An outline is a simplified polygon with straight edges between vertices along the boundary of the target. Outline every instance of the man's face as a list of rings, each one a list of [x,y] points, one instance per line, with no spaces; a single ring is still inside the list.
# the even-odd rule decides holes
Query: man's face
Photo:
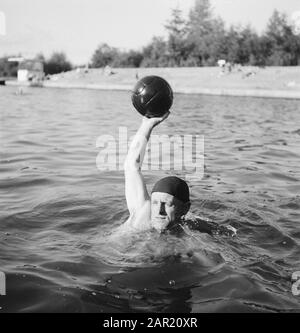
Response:
[[[179,220],[180,220],[181,216],[187,212],[186,209],[188,204],[184,204],[173,196],[167,193],[159,192],[154,192],[151,196],[151,223],[153,228],[160,232],[165,229],[171,224]]]

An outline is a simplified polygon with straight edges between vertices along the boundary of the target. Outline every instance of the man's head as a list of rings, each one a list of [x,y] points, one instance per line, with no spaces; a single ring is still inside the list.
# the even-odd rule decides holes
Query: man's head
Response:
[[[156,230],[161,231],[174,225],[180,221],[182,216],[184,216],[188,211],[190,207],[189,194],[189,189],[187,183],[183,180],[177,177],[171,176],[170,177],[166,177],[160,180],[155,184],[151,193],[151,224]]]

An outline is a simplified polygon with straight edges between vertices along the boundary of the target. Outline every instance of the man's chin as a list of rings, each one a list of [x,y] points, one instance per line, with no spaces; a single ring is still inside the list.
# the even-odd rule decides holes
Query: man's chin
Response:
[[[159,232],[161,232],[166,229],[169,223],[169,221],[167,220],[154,219],[156,220],[152,221],[152,227],[158,231]]]

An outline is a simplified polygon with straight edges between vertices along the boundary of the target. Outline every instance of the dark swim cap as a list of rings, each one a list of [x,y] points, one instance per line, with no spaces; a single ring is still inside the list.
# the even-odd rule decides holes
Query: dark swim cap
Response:
[[[161,179],[155,184],[153,188],[151,193],[156,192],[162,192],[167,193],[174,196],[176,198],[184,203],[189,202],[189,188],[186,182],[183,180],[177,177],[173,176],[169,176]]]

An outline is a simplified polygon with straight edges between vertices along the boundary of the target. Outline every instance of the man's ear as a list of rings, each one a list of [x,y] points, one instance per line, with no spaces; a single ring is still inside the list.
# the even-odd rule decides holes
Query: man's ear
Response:
[[[190,202],[186,202],[188,203],[184,203],[183,208],[183,215],[186,215],[190,208],[191,204]]]

